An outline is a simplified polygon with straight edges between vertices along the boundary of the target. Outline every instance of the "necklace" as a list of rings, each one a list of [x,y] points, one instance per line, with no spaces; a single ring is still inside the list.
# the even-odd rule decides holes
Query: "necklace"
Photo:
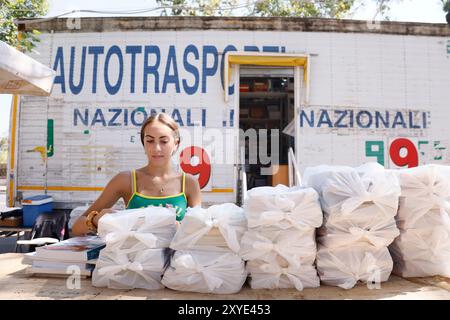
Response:
[[[158,190],[159,188],[159,195],[162,195],[164,192],[164,184],[160,184],[162,185],[158,187],[159,186],[155,183],[154,179],[156,178],[154,176],[152,180],[153,184],[157,187]]]

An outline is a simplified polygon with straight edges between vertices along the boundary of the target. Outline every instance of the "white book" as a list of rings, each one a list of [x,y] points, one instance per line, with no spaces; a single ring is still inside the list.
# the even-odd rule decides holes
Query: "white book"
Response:
[[[54,244],[38,247],[36,249],[36,257],[39,259],[51,259],[62,262],[70,262],[74,261],[81,262],[86,262],[90,260],[98,258],[100,250],[104,248],[105,244],[103,240],[96,236],[87,236],[83,237],[74,237]]]
[[[52,263],[73,264],[77,264],[84,265],[88,264],[91,265],[95,265],[97,261],[97,259],[92,259],[85,262],[86,261],[74,260],[67,260],[61,261],[57,259],[38,256],[36,252],[28,252],[30,253],[25,253],[22,259],[22,264],[32,265],[34,262],[38,261],[43,263],[44,262]]]
[[[83,262],[79,263],[80,262],[60,262],[50,261],[40,260],[37,260],[33,261],[32,266],[38,268],[56,268],[67,269],[68,267],[75,266],[80,268],[81,269],[89,269],[91,265],[92,266],[95,266]]]
[[[27,268],[25,272],[28,274],[35,274],[50,275],[54,276],[56,275],[64,277],[68,277],[73,275],[75,274],[72,270],[68,270],[65,268],[39,268],[31,266]],[[92,273],[92,270],[84,269],[80,268],[79,275],[82,276],[86,277],[90,277]]]

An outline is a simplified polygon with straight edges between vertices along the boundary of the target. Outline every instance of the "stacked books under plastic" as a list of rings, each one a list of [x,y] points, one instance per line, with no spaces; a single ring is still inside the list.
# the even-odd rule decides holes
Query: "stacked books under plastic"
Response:
[[[95,264],[100,252],[105,247],[105,243],[99,236],[85,236],[83,237],[76,237],[72,238],[52,244],[39,247],[36,247],[35,252],[31,252],[24,255],[22,263],[30,265],[25,272],[29,274],[36,274],[52,276],[63,276],[67,277],[73,275],[78,275],[84,277],[90,277],[95,266]]]

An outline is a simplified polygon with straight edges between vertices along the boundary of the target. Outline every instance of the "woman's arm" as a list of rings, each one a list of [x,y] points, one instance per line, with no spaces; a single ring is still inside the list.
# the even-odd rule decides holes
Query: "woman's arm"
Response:
[[[75,222],[72,227],[72,235],[79,236],[87,234],[90,230],[88,228],[86,224],[87,215],[92,211],[96,211],[101,212],[93,219],[93,223],[96,227],[98,225],[98,221],[103,215],[114,211],[110,209],[119,199],[119,198],[123,197],[126,192],[125,188],[129,186],[130,175],[126,171],[118,174],[110,180],[101,194],[97,199]]]
[[[190,207],[201,206],[201,192],[199,184],[197,179],[193,176],[189,174],[186,174],[186,182],[185,180],[186,186],[185,185],[186,189],[185,191],[187,200],[188,201],[187,206]]]

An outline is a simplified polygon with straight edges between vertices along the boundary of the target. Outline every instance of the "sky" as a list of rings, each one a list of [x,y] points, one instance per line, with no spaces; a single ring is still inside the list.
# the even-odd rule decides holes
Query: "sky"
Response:
[[[154,8],[157,3],[153,0],[128,0],[125,2],[121,0],[99,0],[95,1],[89,0],[73,0],[69,1],[55,0],[49,0],[49,10],[46,17],[51,17],[75,10],[91,10],[104,11],[111,10],[115,12],[120,11],[128,11],[138,9]],[[440,0],[394,0],[389,13],[390,20],[395,21],[423,22],[428,23],[446,23],[445,18],[445,14],[442,10],[442,5]],[[0,94],[0,137],[8,136],[9,127],[9,119],[12,96]],[[363,0],[363,6],[358,7],[351,18],[361,20],[372,20],[376,12],[376,8],[372,0]],[[82,14],[72,14],[72,16],[112,16],[113,14],[84,13]],[[141,15],[156,15],[156,12],[149,12]],[[247,0],[239,0],[241,4]],[[129,17],[134,15],[125,15]]]

